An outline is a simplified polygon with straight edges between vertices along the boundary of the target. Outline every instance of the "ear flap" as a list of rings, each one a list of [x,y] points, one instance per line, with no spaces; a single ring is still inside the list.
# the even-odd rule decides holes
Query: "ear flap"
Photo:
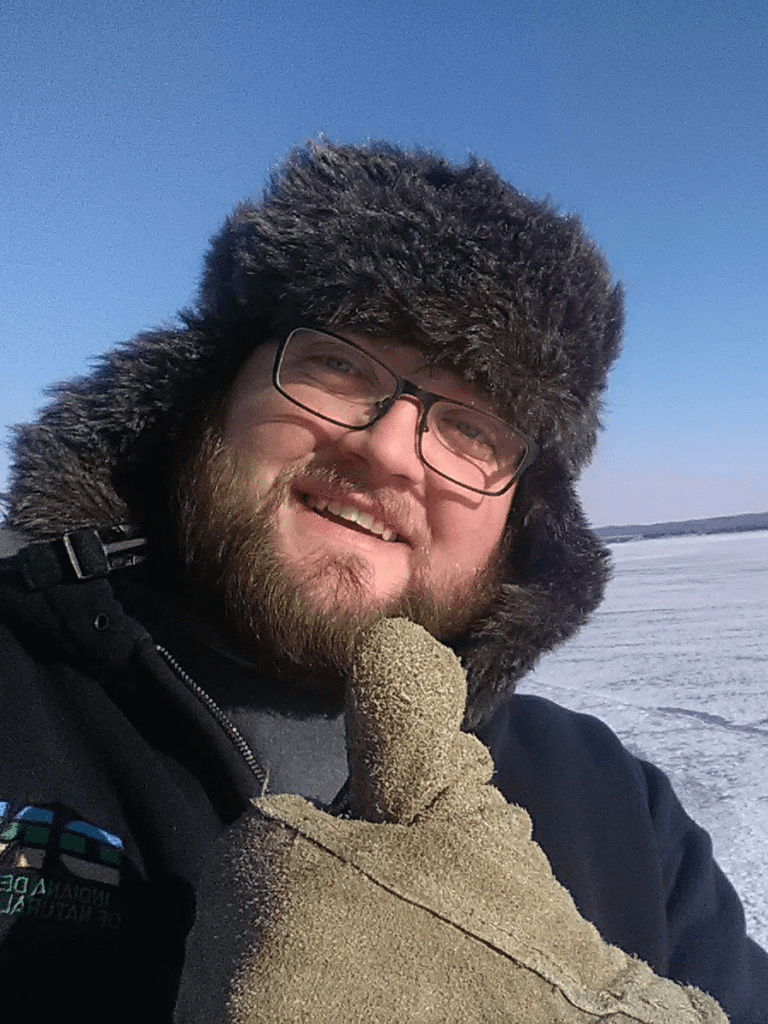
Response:
[[[610,576],[609,550],[589,528],[574,487],[560,461],[551,454],[543,451],[539,461],[524,474],[516,493],[507,528],[509,532],[506,580],[489,616],[474,629],[469,637],[454,645],[467,670],[469,686],[465,728],[474,728],[488,718],[502,698],[512,693],[518,680],[535,665],[541,655],[573,636],[599,604]]]

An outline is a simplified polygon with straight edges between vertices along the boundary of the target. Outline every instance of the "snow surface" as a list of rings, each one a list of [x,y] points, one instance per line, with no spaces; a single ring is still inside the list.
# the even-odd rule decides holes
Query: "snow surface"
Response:
[[[716,857],[743,900],[749,934],[768,949],[768,535],[768,530],[745,533],[665,538],[629,542],[613,546],[614,574],[603,605],[573,641],[541,660],[539,667],[520,684],[519,691],[539,694],[575,710],[593,714],[608,724],[632,752],[665,770],[688,813],[712,835]]]

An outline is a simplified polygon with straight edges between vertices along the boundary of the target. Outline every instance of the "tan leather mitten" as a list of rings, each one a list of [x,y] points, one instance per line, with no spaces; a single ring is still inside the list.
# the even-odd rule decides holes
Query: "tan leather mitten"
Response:
[[[524,809],[508,805],[490,782],[493,766],[488,750],[474,737],[460,731],[467,684],[457,657],[418,626],[398,618],[384,621],[369,630],[359,648],[347,697],[347,738],[353,820],[336,818],[293,795],[265,796],[232,828],[216,847],[189,942],[176,1015],[177,1024],[299,1024],[481,1024],[572,1024],[601,1021],[659,1024],[726,1024],[725,1015],[708,995],[657,977],[647,965],[606,944],[578,912],[569,894],[554,878],[542,849],[532,841],[530,820]]]

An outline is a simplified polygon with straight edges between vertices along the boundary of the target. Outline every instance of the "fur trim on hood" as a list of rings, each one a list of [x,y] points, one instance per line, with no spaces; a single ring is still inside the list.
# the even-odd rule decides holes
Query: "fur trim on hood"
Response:
[[[589,530],[574,491],[575,480],[594,448],[607,372],[619,350],[623,298],[602,257],[575,217],[560,216],[548,204],[520,195],[487,164],[473,160],[460,167],[426,151],[407,152],[385,144],[357,147],[321,142],[295,150],[274,174],[261,202],[239,204],[211,245],[196,307],[183,312],[178,329],[149,331],[103,356],[93,374],[61,384],[36,423],[18,427],[7,524],[38,539],[76,528],[134,522],[157,540],[171,451],[177,451],[213,395],[222,394],[255,344],[301,325],[387,335],[419,345],[433,362],[455,368],[487,389],[503,416],[541,444],[541,455],[519,482],[508,526],[510,537],[506,583],[491,613],[456,645],[470,676],[467,725],[476,726],[544,652],[571,636],[600,602],[608,574],[607,551]]]

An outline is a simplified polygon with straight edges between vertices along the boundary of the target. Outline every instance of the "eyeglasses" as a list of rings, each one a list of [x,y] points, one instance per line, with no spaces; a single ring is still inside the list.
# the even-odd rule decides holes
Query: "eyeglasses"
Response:
[[[279,345],[273,369],[273,385],[282,395],[296,405],[326,421],[351,429],[366,429],[383,417],[398,399],[405,395],[416,398],[423,409],[417,427],[417,451],[422,462],[437,474],[470,491],[495,497],[506,492],[536,457],[539,447],[499,418],[467,404],[450,400],[421,388],[396,373],[360,346],[331,334],[307,328],[297,328]]]

